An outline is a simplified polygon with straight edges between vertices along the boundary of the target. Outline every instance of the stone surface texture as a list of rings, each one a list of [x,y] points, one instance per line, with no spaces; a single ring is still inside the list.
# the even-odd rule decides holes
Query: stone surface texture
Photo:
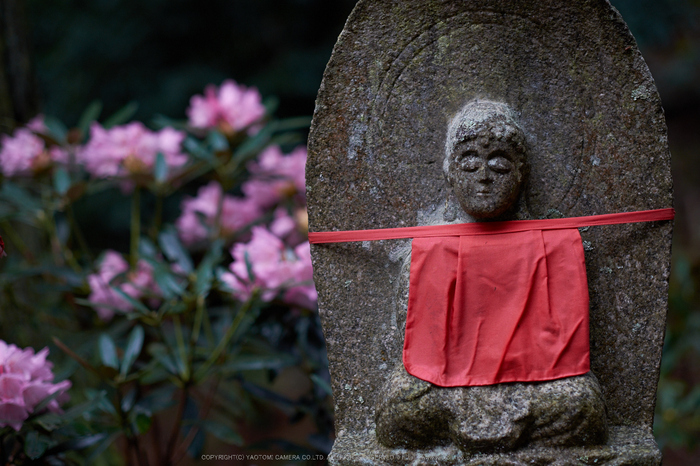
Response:
[[[337,43],[320,90],[310,136],[307,181],[310,231],[322,231],[401,227],[435,223],[435,218],[447,218],[454,205],[442,171],[447,123],[469,100],[480,98],[507,103],[515,112],[528,139],[530,174],[524,197],[532,218],[567,217],[662,208],[672,205],[672,189],[665,123],[658,93],[634,40],[618,13],[604,0],[558,1],[456,0],[360,0]],[[382,447],[376,439],[375,410],[384,387],[401,358],[403,331],[397,316],[402,294],[398,282],[410,239],[312,246],[314,274],[327,344],[334,395],[337,439],[331,457],[331,464],[577,464],[656,465],[661,461],[651,431],[667,304],[671,227],[670,222],[594,227],[582,230],[591,302],[591,364],[606,403],[610,435],[606,446],[565,449],[529,446],[510,454],[468,455],[453,445],[415,451]]]

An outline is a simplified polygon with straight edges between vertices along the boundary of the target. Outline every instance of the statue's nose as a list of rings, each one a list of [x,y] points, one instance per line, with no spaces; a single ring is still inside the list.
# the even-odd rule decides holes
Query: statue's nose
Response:
[[[493,180],[493,174],[486,164],[482,164],[479,168],[477,172],[478,178],[477,176],[478,181],[483,182],[492,182]]]

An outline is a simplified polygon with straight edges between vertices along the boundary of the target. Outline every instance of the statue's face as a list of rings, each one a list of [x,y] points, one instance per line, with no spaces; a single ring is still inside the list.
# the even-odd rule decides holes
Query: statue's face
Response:
[[[485,134],[477,138],[457,143],[449,155],[450,163],[447,175],[448,179],[461,206],[465,212],[477,219],[486,219],[498,217],[510,209],[517,200],[522,182],[522,174],[518,168],[517,159],[519,153],[507,142],[492,138],[490,134]]]

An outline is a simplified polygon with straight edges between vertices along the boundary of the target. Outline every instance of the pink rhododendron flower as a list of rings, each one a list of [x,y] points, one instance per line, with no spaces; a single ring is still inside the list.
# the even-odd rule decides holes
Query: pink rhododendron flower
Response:
[[[207,185],[200,188],[196,197],[184,200],[182,204],[182,214],[176,221],[176,227],[183,242],[189,245],[205,240],[209,237],[210,231],[216,224],[220,206],[221,210],[219,224],[222,236],[227,236],[239,230],[263,215],[257,204],[246,199],[223,194],[222,186],[213,181]]]
[[[61,393],[47,404],[47,408],[54,412],[61,412],[59,405],[67,400],[68,396],[65,392],[70,388],[71,382],[67,380],[53,384],[52,363],[45,361],[49,351],[47,347],[36,354],[32,348],[21,349],[14,345],[0,340],[0,427],[9,426],[18,431],[23,423],[34,410],[37,405],[47,397],[56,393]]]
[[[77,153],[78,161],[84,164],[87,171],[94,176],[102,178],[152,173],[158,152],[163,154],[166,164],[170,167],[179,167],[185,164],[187,160],[187,156],[181,152],[181,144],[185,137],[184,133],[167,127],[157,132],[150,131],[141,122],[133,122],[123,126],[117,126],[109,130],[105,129],[97,123],[93,123],[90,130],[90,142]]]
[[[226,134],[232,134],[246,128],[260,120],[265,115],[265,109],[261,101],[261,97],[257,89],[238,85],[234,80],[225,80],[218,89],[213,85],[206,86],[204,95],[194,95],[190,101],[190,106],[187,110],[190,125],[196,128],[217,128]]]
[[[115,312],[127,313],[133,310],[133,306],[112,287],[116,285],[123,293],[137,300],[150,294],[160,295],[160,291],[154,280],[152,266],[145,261],[140,260],[137,265],[136,270],[127,273],[125,279],[115,280],[116,277],[129,271],[129,265],[122,255],[114,251],[108,250],[100,263],[98,272],[87,277],[91,292],[87,299],[96,304],[105,305],[94,308],[101,319],[107,321],[113,317]]]
[[[317,292],[313,283],[313,272],[310,251],[310,243],[306,241],[294,248],[294,253],[298,260],[298,264],[296,272],[299,285],[289,288],[284,296],[284,300],[289,303],[299,305],[306,308],[311,308],[315,307],[318,297]]]
[[[43,133],[47,131],[46,125],[44,121],[44,117],[41,113],[33,118],[26,124],[26,128],[36,133]]]
[[[308,222],[308,218],[305,208],[298,208],[291,216],[286,208],[279,206],[274,213],[274,218],[269,227],[270,231],[278,237],[282,239],[289,245],[296,245],[307,240]]]
[[[2,136],[0,154],[0,168],[5,176],[30,175],[49,166],[54,162],[67,162],[67,152],[56,146],[47,147],[44,141],[32,131],[42,132],[45,128],[39,116],[28,123],[27,128],[16,129],[12,137],[6,135]]]
[[[226,236],[241,229],[259,218],[262,213],[257,204],[247,199],[235,197],[225,194],[222,206],[221,221],[221,227],[223,231],[223,235]]]
[[[254,201],[263,208],[269,207],[283,199],[297,195],[303,198],[305,194],[305,166],[307,155],[306,147],[300,146],[288,155],[284,155],[278,146],[270,146],[261,153],[257,162],[252,162],[248,167],[252,175],[252,179],[242,184],[242,190],[247,197]]]
[[[249,299],[255,289],[261,290],[261,298],[265,301],[270,301],[282,291],[282,297],[286,302],[312,308],[318,296],[312,282],[311,264],[308,241],[292,249],[286,246],[282,240],[263,227],[253,227],[251,240],[246,244],[238,243],[230,250],[234,260],[230,266],[230,273],[223,274],[221,279],[233,292],[234,296],[242,300]],[[249,277],[249,266],[253,276]]]
[[[294,218],[290,216],[286,209],[282,207],[278,207],[274,213],[274,219],[270,225],[270,231],[280,238],[284,238],[296,230],[297,226]]]

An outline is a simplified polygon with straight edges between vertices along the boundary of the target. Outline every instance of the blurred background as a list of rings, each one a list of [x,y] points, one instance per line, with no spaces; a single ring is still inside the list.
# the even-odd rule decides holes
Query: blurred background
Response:
[[[190,0],[0,0],[0,132],[7,133],[40,112],[54,116],[73,126],[84,109],[96,98],[104,103],[104,114],[111,114],[130,102],[139,103],[135,118],[148,123],[156,114],[182,120],[191,95],[199,93],[209,83],[219,84],[227,77],[258,88],[263,95],[277,97],[279,117],[311,115],[324,67],[346,19],[355,4],[355,0],[210,0],[201,3]],[[669,321],[657,407],[656,436],[664,451],[665,466],[700,464],[700,336],[700,0],[612,0],[631,29],[657,83],[666,112],[673,163],[676,216]]]

